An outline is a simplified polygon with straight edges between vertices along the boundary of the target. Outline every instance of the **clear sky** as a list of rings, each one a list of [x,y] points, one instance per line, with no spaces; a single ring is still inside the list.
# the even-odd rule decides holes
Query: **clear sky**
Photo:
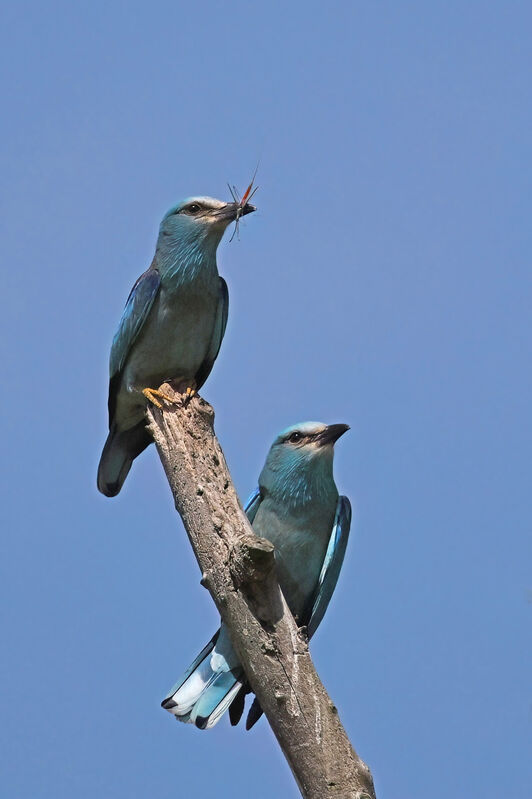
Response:
[[[0,747],[2,796],[57,799],[298,796],[297,791],[265,719],[250,734],[223,721],[209,733],[175,723],[158,702],[217,627],[216,613],[200,577],[153,446],[136,462],[118,499],[105,499],[95,489],[96,466],[106,434],[107,364],[110,342],[131,284],[151,261],[159,220],[169,205],[193,193],[228,199],[227,180],[244,189],[260,157],[258,212],[243,222],[240,241],[220,245],[219,266],[230,287],[230,313],[226,339],[203,395],[216,407],[218,434],[242,497],[253,488],[269,445],[280,428],[305,419],[350,423],[352,430],[337,444],[336,479],[355,507],[354,527],[339,586],[311,652],[357,750],[373,770],[379,799],[531,798],[531,673],[530,426],[531,97],[530,92],[532,11],[528,2],[207,2],[19,2],[4,4],[0,29],[2,70],[1,191],[3,431],[2,440],[2,716]]]

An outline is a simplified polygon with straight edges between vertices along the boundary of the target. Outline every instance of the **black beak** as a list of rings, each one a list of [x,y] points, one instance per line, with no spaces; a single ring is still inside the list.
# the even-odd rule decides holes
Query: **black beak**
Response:
[[[242,208],[238,202],[231,202],[226,204],[223,208],[216,212],[216,216],[221,219],[227,220],[229,222],[234,221],[237,217],[241,217],[253,212],[256,211],[256,207],[249,203],[246,203]]]
[[[325,446],[329,444],[333,444],[346,432],[350,429],[349,425],[343,424],[334,424],[326,427],[324,431],[318,435],[316,439],[320,446]]]

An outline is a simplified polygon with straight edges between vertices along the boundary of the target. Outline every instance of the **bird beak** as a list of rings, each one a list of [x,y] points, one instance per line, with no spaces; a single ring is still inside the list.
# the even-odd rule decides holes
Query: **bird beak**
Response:
[[[248,202],[242,208],[238,202],[230,202],[214,213],[217,219],[225,221],[229,223],[240,217],[244,216],[257,210],[256,207]]]
[[[334,424],[326,427],[326,429],[315,439],[320,446],[325,446],[329,444],[333,444],[346,432],[351,428],[346,424]]]

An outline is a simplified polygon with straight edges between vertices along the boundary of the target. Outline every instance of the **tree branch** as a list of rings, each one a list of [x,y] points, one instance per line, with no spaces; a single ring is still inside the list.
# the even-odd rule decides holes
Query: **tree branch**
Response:
[[[255,536],[238,500],[224,456],[213,430],[214,413],[211,407],[199,397],[194,398],[185,410],[177,394],[178,403],[161,410],[148,405],[147,418],[179,512],[202,572],[202,583],[209,591],[230,633],[232,642],[254,691],[290,766],[303,796],[309,799],[376,799],[371,774],[352,747],[334,706],[316,672],[309,654],[306,637],[299,631],[276,581],[273,544]],[[166,383],[160,388],[167,394],[173,394],[173,388]]]

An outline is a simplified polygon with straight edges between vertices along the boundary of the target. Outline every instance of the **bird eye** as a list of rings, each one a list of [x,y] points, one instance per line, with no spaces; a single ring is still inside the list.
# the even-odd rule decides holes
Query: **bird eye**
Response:
[[[200,211],[201,209],[200,205],[196,203],[193,203],[188,206],[187,206],[186,210],[190,213],[194,214]]]
[[[296,431],[297,432],[294,432],[289,436],[288,441],[292,443],[296,443],[301,440],[302,436],[302,434],[301,433]]]

